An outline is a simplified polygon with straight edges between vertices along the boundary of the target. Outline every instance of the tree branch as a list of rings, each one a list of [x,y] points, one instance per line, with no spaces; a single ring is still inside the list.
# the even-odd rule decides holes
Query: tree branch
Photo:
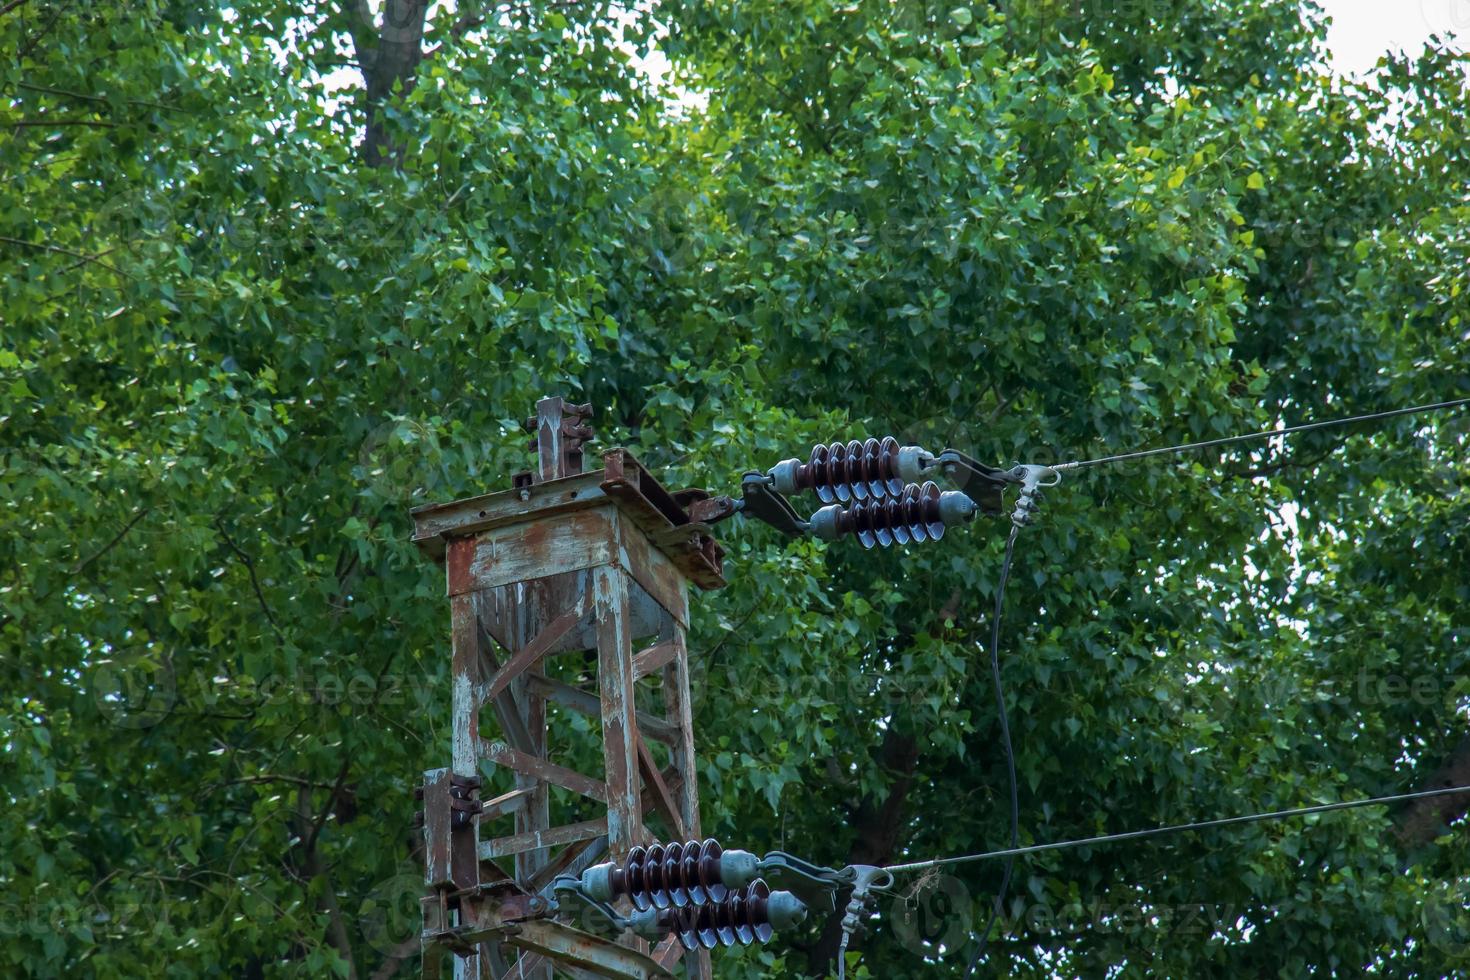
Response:
[[[78,126],[98,128],[116,128],[118,124],[105,121],[64,118],[55,120],[45,119],[25,119],[9,121],[4,126],[17,128],[26,127],[55,127]]]
[[[344,917],[328,872],[315,848],[316,836],[314,830],[303,844],[303,862],[308,881],[319,877],[323,879],[320,902],[329,919],[327,934],[328,940],[348,964],[348,980],[356,978],[356,967]],[[298,790],[297,807],[297,818],[300,831],[310,818],[310,790],[303,787]]]
[[[379,968],[372,976],[370,980],[390,980],[404,961],[420,951],[422,944],[422,940],[418,935],[414,935],[397,945]]]
[[[138,522],[152,510],[152,506],[145,506],[136,513],[112,539],[91,555],[79,561],[73,568],[71,574],[75,576],[108,552],[119,543]]]
[[[214,525],[227,545],[246,568],[254,591],[262,611],[279,639],[284,639],[283,634],[265,598],[257,576],[253,560],[235,543],[223,526],[222,519],[217,516]]]
[[[118,275],[129,278],[133,277],[108,263],[102,261],[98,255],[91,255],[66,248],[43,243],[31,242],[6,236],[0,236],[0,242],[67,255],[81,260],[86,263],[96,264]]]

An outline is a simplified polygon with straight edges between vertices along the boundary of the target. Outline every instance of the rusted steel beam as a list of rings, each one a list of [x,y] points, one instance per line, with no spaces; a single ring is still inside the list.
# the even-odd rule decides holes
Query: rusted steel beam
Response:
[[[679,810],[678,803],[669,787],[665,782],[645,740],[639,735],[637,742],[639,769],[644,785],[653,805],[652,807],[664,820],[670,831],[671,839],[680,840],[688,839],[684,822]]]
[[[498,765],[586,796],[603,803],[608,802],[609,790],[605,783],[576,771],[518,751],[503,742],[482,740],[481,757]]]
[[[685,575],[669,557],[655,546],[624,514],[619,516],[617,542],[617,562],[631,573],[632,577],[668,616],[677,616],[675,611],[686,609],[687,580]]]
[[[616,557],[614,548],[616,511],[609,507],[577,511],[551,519],[510,524],[486,531],[472,538],[453,538],[446,560],[446,582],[449,595],[492,588],[590,568],[611,563]],[[460,541],[468,542],[471,546],[462,552],[455,549]]]
[[[513,835],[480,842],[478,855],[487,861],[531,850],[568,844],[607,834],[607,817],[600,817],[595,819],[534,832]]]
[[[653,507],[651,513],[640,506],[640,527],[650,534],[657,533],[665,528],[689,523],[688,515],[672,496],[642,465],[631,452],[622,448],[613,448],[603,454],[604,478],[601,486],[610,496],[630,497],[635,494]],[[651,516],[656,513],[663,520],[655,520]]]
[[[517,750],[534,754],[539,751],[538,744],[532,737],[525,719],[526,713],[514,688],[502,692],[492,700],[492,706],[507,742]],[[499,664],[489,644],[482,644],[481,655],[481,665],[492,670],[499,670]],[[480,700],[478,690],[475,697]]]
[[[689,534],[675,533],[690,524],[689,516],[666,489],[625,449],[615,448],[603,454],[604,478],[601,487],[608,496],[616,500],[624,514],[666,553],[670,560],[690,579],[706,589],[722,588],[725,583],[718,560],[712,560],[699,537],[708,537],[696,531]]]
[[[633,653],[628,618],[628,594],[627,577],[621,569],[603,566],[593,573],[594,598],[598,631],[598,674],[607,794],[609,845],[613,858],[621,860],[642,838],[642,814],[639,805],[636,710],[632,659]]]
[[[672,747],[672,769],[678,775],[681,786],[679,794],[679,811],[686,834],[691,839],[701,837],[701,824],[698,802],[696,757],[694,742],[690,683],[684,631],[682,627],[675,626],[672,642],[677,652],[673,659],[664,667],[663,689],[666,716],[675,726],[678,736]]]
[[[634,670],[635,678],[641,678],[659,670],[673,660],[678,653],[678,648],[671,641],[650,647],[635,655],[634,664]]]
[[[425,885],[430,888],[453,888],[454,882],[451,861],[451,822],[450,769],[443,768],[425,771],[422,795],[424,822],[423,833],[425,861]]]
[[[607,849],[607,842],[605,836],[598,836],[567,845],[555,859],[548,863],[532,877],[528,886],[531,891],[540,892],[555,878],[563,874],[578,875],[600,859]]]
[[[550,678],[534,677],[528,679],[528,686],[533,690],[542,693],[548,698],[563,706],[586,716],[596,718],[600,713],[600,701],[596,694]],[[680,739],[679,729],[674,725],[649,713],[639,711],[636,716],[640,730],[648,737],[660,742],[672,744]]]
[[[598,936],[545,920],[533,920],[515,925],[515,931],[505,940],[509,944],[536,952],[562,963],[590,970],[600,976],[636,980],[661,980],[674,977],[670,971],[647,955]]]
[[[452,659],[451,668],[451,770],[448,778],[451,809],[449,831],[450,873],[455,889],[462,892],[476,889],[479,884],[478,843],[478,821],[464,812],[456,814],[456,806],[461,800],[472,807],[478,795],[478,725],[479,703],[474,696],[482,653],[477,604],[475,596],[456,596],[451,602]],[[478,913],[477,902],[461,902],[461,918],[471,919]],[[426,829],[431,814],[426,788]],[[462,548],[470,543],[455,542],[454,548]]]
[[[685,629],[676,618],[669,642],[675,649],[675,655],[663,668],[663,693],[666,717],[675,725],[678,736],[672,747],[670,772],[664,778],[676,796],[685,839],[700,839],[702,834],[692,714],[692,704]],[[687,980],[711,980],[712,972],[709,951],[700,950],[687,957],[685,968]]]
[[[595,471],[516,490],[505,490],[450,502],[423,505],[411,511],[415,526],[413,540],[429,556],[438,559],[444,557],[446,541],[449,537],[469,536],[501,525],[539,519],[609,502],[609,498],[601,488],[602,470]]]
[[[560,397],[548,397],[537,402],[535,416],[526,420],[525,427],[536,434],[532,447],[537,453],[537,468],[533,475],[539,483],[579,473],[583,467],[582,445],[592,438],[592,429],[584,423],[594,414],[592,404],[573,404]]]
[[[481,704],[496,697],[528,669],[536,665],[554,643],[586,617],[588,610],[588,602],[585,592],[577,605],[554,619],[539,631],[532,640],[514,654],[477,693]]]
[[[480,636],[475,596],[463,595],[451,599],[451,625],[453,652],[451,675],[451,728],[453,772],[461,776],[476,775],[478,736],[478,711],[481,701],[475,696],[481,655]],[[473,550],[473,541],[456,541],[451,548],[457,552]]]
[[[491,819],[515,813],[524,807],[528,798],[534,791],[528,787],[522,787],[510,791],[495,798],[482,803],[481,819]]]
[[[676,935],[671,934],[663,939],[651,954],[652,958],[666,968],[671,969],[681,958],[684,954],[685,950]]]

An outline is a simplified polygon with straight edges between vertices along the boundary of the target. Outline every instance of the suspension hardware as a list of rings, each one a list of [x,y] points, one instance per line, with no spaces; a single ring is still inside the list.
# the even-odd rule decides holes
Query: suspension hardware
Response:
[[[1016,527],[1023,527],[1030,523],[1039,507],[1043,488],[1054,486],[1060,482],[1061,476],[1057,471],[1049,467],[1032,464],[1019,464],[1010,471],[1010,475],[1015,481],[1020,483],[1020,491],[1010,520]]]

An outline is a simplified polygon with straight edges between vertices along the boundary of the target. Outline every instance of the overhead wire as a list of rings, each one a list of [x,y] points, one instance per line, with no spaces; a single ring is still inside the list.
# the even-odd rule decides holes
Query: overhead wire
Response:
[[[886,866],[884,870],[894,874],[929,870],[934,868],[1004,858],[1009,862],[1022,855],[1100,845],[1234,825],[1284,819],[1372,806],[1385,806],[1409,801],[1470,792],[1470,784],[1414,792],[1213,819],[1079,839],[1024,846],[1014,846],[1005,849],[955,857],[934,858],[930,860]]]
[[[1019,848],[1019,804],[1018,781],[999,660],[1000,625],[1005,591],[1013,559],[1016,540],[1022,524],[1013,521],[1007,541],[997,589],[991,630],[990,661],[993,687],[1007,768],[1009,787],[1009,803],[1010,849]],[[1014,867],[1014,856],[1007,860],[987,921],[979,936],[979,943],[964,976],[970,977],[983,955],[993,925],[1003,905]]]
[[[1012,877],[1016,857],[1037,852],[1141,838],[1165,834],[1376,805],[1470,790],[1464,787],[1332,804],[1185,824],[1081,840],[1026,847],[1019,846],[1019,815],[1018,782],[999,662],[999,632],[1005,592],[1021,522],[1014,520],[1007,542],[996,594],[996,602],[992,621],[990,663],[1009,784],[1010,848],[969,856],[890,866],[886,870],[896,873],[1003,857],[1006,861],[998,890],[964,975],[971,978],[986,949],[994,923],[999,914]],[[1089,460],[1064,462],[1050,467],[1056,473],[1104,464],[1185,452],[1314,430],[1470,405],[1470,397],[1448,401],[1310,423],[1173,446],[1127,452]]]
[[[1355,416],[1313,422],[1173,446],[1133,451],[1086,460],[1064,462],[1051,465],[1051,469],[1062,472],[1093,466],[1198,450],[1272,437],[1433,411],[1440,411],[1470,405],[1470,397]]]

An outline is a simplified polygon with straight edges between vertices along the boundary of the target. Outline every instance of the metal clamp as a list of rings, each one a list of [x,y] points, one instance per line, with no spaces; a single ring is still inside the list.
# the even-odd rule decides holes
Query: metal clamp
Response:
[[[1011,515],[1012,523],[1017,527],[1022,527],[1030,523],[1039,507],[1039,502],[1042,497],[1042,488],[1054,486],[1061,482],[1061,474],[1051,467],[1034,464],[1019,464],[1010,470],[1008,475],[1020,484],[1020,492],[1014,509]]]
[[[845,954],[853,934],[861,924],[862,916],[871,895],[891,888],[894,880],[891,872],[879,867],[863,865],[854,865],[843,869],[841,875],[852,880],[852,893],[841,922],[842,934],[838,951],[838,980],[845,978]]]
[[[810,529],[810,523],[801,519],[787,499],[775,490],[773,478],[758,472],[749,472],[744,475],[741,482],[742,500],[735,504],[735,509],[748,517],[753,517],[770,525],[783,533],[794,536],[802,535]]]

